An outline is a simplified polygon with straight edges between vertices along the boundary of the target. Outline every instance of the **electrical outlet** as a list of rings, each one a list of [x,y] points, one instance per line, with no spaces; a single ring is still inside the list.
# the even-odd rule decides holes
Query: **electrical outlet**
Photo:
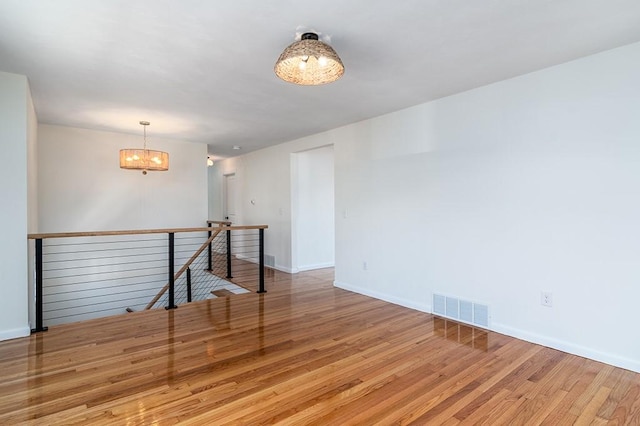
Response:
[[[548,307],[552,307],[553,303],[552,297],[552,293],[550,292],[541,292],[541,305]]]

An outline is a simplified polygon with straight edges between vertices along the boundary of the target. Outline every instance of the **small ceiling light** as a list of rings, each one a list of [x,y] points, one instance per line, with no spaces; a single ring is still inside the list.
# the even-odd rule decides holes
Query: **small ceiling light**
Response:
[[[233,148],[233,150],[240,150],[241,148],[240,146],[236,145],[234,145]]]
[[[140,121],[139,123],[143,126],[144,132],[144,149],[132,149],[132,148],[120,150],[120,168],[136,170],[142,170],[143,175],[147,175],[147,171],[164,171],[168,170],[169,164],[169,155],[167,152],[151,150],[147,149],[146,136],[146,126],[150,125],[150,123],[146,121]]]
[[[300,40],[295,42],[286,48],[280,56],[276,63],[274,70],[277,76],[285,81],[301,85],[319,85],[329,83],[338,80],[344,73],[344,67],[341,60],[333,48],[318,39],[318,35],[313,32],[303,33]]]

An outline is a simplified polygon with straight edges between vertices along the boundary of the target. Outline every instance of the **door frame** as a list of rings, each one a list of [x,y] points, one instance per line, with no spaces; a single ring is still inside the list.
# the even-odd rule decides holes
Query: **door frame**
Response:
[[[229,177],[236,178],[236,172],[229,173],[223,174],[222,203],[222,213],[224,220],[229,220],[228,215],[228,181]],[[237,197],[237,193],[233,195]],[[236,213],[233,214],[236,215]],[[237,204],[236,207],[237,209]]]

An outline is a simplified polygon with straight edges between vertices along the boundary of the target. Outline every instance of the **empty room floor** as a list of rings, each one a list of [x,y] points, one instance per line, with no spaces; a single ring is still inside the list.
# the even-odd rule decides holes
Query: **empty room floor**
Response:
[[[170,311],[159,309],[52,327],[46,332],[0,343],[0,424],[276,424],[362,425],[383,424],[452,425],[463,424],[640,424],[640,375],[636,373],[356,294],[333,287],[333,268],[291,275],[277,272],[267,275],[267,294],[246,293],[191,303]]]

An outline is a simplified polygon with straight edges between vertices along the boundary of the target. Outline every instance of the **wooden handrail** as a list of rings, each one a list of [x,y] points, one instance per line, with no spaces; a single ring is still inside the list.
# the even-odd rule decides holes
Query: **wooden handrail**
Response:
[[[212,242],[217,237],[224,231],[227,235],[227,257],[230,266],[230,248],[229,239],[232,231],[254,230],[259,232],[260,259],[264,258],[264,231],[269,225],[228,226],[228,221],[206,221],[210,223],[219,223],[218,227],[173,228],[126,230],[77,232],[39,233],[26,234],[28,239],[35,240],[36,266],[36,328],[31,331],[43,331],[48,328],[43,326],[41,313],[38,321],[38,312],[42,312],[42,289],[43,285],[42,262],[43,253],[38,254],[38,247],[42,248],[44,239],[56,239],[89,237],[161,234],[169,235],[169,281],[144,309],[150,309],[170,287],[172,282],[180,278],[185,271],[189,272],[189,268],[193,263]],[[173,273],[174,269],[174,234],[179,233],[192,233],[195,232],[207,232],[209,236],[202,245],[180,269],[177,273]],[[259,293],[264,292],[264,261],[262,259],[260,265]],[[210,271],[212,267],[212,248],[208,258]],[[174,305],[173,291],[170,291],[170,305]],[[126,242],[121,239],[116,239],[116,242]],[[114,271],[106,270],[104,272],[109,273]],[[97,270],[94,274],[103,273]],[[136,237],[130,240],[135,241]],[[229,277],[232,272],[228,272]],[[37,268],[40,263],[40,269]]]
[[[245,226],[220,226],[216,228],[207,227],[195,228],[177,228],[157,229],[135,230],[104,231],[82,232],[48,233],[28,234],[27,239],[34,239],[63,238],[74,237],[99,236],[136,235],[170,233],[203,232],[207,232],[212,231],[212,229],[224,231],[229,230],[229,231],[259,229],[267,229],[269,225],[247,225]]]
[[[231,226],[233,222],[229,221],[221,221],[211,220],[207,220],[207,223],[210,224],[216,224],[219,226]]]
[[[174,277],[174,281],[178,279],[189,267],[193,262],[202,252],[215,238],[220,232],[221,232],[222,228],[214,228],[211,235],[195,253],[191,257],[175,275]],[[151,309],[153,306],[167,290],[170,284],[168,282],[158,293],[152,300],[144,309]],[[207,228],[211,230],[213,228]]]

